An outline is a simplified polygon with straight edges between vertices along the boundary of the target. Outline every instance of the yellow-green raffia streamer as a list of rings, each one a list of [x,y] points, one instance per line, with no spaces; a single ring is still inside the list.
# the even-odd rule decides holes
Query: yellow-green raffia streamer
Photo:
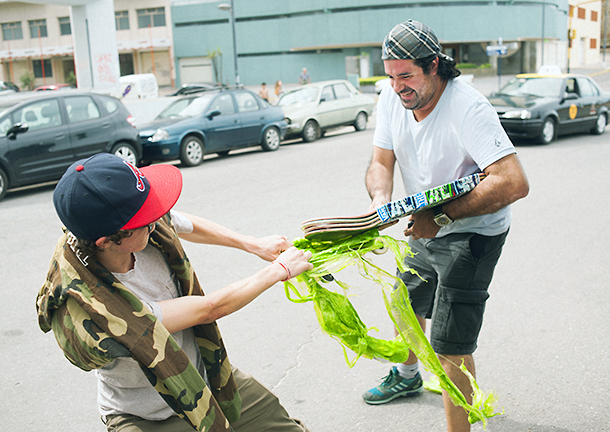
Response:
[[[284,283],[287,298],[294,302],[312,302],[321,328],[342,345],[346,362],[352,368],[359,358],[383,359],[396,363],[405,362],[411,349],[426,369],[438,378],[440,387],[446,390],[456,406],[461,406],[468,412],[470,424],[481,420],[485,428],[488,418],[501,414],[495,412],[497,397],[494,392],[483,392],[463,364],[458,367],[469,377],[473,390],[473,404],[468,404],[465,397],[445,373],[438,358],[424,334],[409,301],[407,289],[402,280],[382,269],[364,257],[368,252],[384,249],[392,250],[397,267],[402,272],[415,271],[404,266],[404,256],[412,253],[407,242],[380,235],[377,230],[371,230],[362,234],[338,241],[318,242],[305,239],[296,239],[293,244],[299,249],[312,251],[312,269]],[[382,286],[383,299],[389,316],[399,333],[395,339],[385,340],[372,337],[369,332],[377,329],[365,325],[347,296],[350,286],[337,278],[337,273],[351,265],[357,265],[360,275]],[[343,294],[326,289],[321,283],[323,276],[333,274],[334,280],[342,289]],[[348,350],[356,354],[350,361]]]

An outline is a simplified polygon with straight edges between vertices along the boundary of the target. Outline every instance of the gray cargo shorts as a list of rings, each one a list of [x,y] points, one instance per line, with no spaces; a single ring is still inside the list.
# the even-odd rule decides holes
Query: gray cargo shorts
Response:
[[[455,355],[470,355],[476,350],[478,336],[482,325],[485,303],[489,296],[488,289],[508,232],[494,236],[487,236],[471,233],[458,233],[432,239],[409,240],[410,247],[416,255],[405,259],[406,265],[416,270],[425,281],[408,272],[398,274],[408,288],[411,304],[416,315],[431,320],[430,331],[430,342],[436,354]]]

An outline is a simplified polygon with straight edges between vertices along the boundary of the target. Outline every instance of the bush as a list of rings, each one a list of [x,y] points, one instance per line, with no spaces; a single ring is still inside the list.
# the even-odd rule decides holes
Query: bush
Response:
[[[70,71],[66,80],[66,83],[76,87],[76,77],[74,72],[72,71]]]
[[[491,68],[491,66],[489,63],[480,65],[478,65],[471,63],[459,63],[455,66],[459,69],[478,69]]]
[[[374,85],[377,81],[388,78],[387,76],[371,76],[373,77],[363,78],[359,78],[359,81],[360,85]]]
[[[459,63],[455,66],[459,69],[468,69],[477,68],[479,67],[475,64],[471,63]]]
[[[22,85],[22,87],[26,88],[29,90],[33,90],[34,83],[35,81],[35,77],[33,73],[29,71],[25,71],[20,77],[20,81]]]

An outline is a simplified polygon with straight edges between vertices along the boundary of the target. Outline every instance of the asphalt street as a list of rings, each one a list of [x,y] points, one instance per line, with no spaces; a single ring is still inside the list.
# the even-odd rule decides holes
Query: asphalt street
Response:
[[[491,287],[485,321],[475,356],[480,387],[497,392],[502,415],[489,419],[488,432],[591,432],[610,431],[608,358],[610,354],[610,320],[608,316],[610,263],[609,201],[605,194],[610,184],[610,130],[600,137],[585,134],[562,137],[546,147],[517,141],[516,148],[531,183],[531,195],[513,205],[513,224]],[[446,427],[441,397],[428,392],[381,406],[367,406],[359,396],[385,376],[390,365],[362,358],[352,369],[346,365],[340,345],[319,329],[312,305],[289,302],[280,283],[240,311],[218,321],[232,363],[252,374],[276,393],[292,415],[304,421],[313,432],[350,431],[444,431]],[[104,432],[105,428],[97,415],[95,377],[74,367],[64,358],[52,335],[41,333],[36,320],[35,297],[44,280],[56,239],[62,227],[52,207],[53,184],[9,193],[0,204],[1,290],[4,299],[0,304],[0,431]],[[221,158],[210,155],[200,167],[181,169],[185,187],[175,209],[209,218],[240,232],[257,236],[281,234],[298,239],[301,222],[314,217],[361,214],[369,204],[363,178],[369,161],[375,120],[374,115],[363,133],[344,127],[313,143],[285,142],[277,152],[265,153],[257,147]],[[239,251],[212,246],[184,244],[207,293],[252,274],[267,263]],[[352,300],[366,325],[378,327],[378,337],[391,338],[392,328],[384,308],[379,288],[347,269],[345,279],[354,286]],[[393,272],[392,258],[387,254],[373,257],[375,262]],[[400,224],[383,232],[402,239]],[[400,198],[403,189],[398,181],[393,198]],[[483,431],[480,422],[472,430]]]

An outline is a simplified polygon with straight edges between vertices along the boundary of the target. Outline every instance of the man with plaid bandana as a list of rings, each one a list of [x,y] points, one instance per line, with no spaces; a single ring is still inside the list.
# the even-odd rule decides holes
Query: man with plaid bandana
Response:
[[[476,348],[491,279],[510,226],[511,218],[509,205],[529,193],[529,185],[514,148],[499,121],[497,114],[486,98],[469,85],[454,79],[460,74],[453,59],[442,52],[437,37],[429,27],[417,21],[409,20],[395,26],[386,37],[382,46],[382,60],[392,85],[382,91],[378,102],[373,154],[366,178],[372,209],[391,201],[395,164],[399,167],[406,194],[410,195],[477,172],[485,172],[486,179],[467,195],[430,210],[413,214],[409,219],[404,233],[416,255],[405,259],[407,266],[416,269],[421,278],[408,272],[400,275],[408,288],[412,306],[424,331],[426,320],[430,319],[430,341],[448,375],[471,403],[471,387],[467,376],[457,367],[463,363],[475,375],[473,353]],[[413,395],[422,391],[423,385],[418,369],[418,359],[411,352],[408,361],[393,367],[382,383],[362,395],[368,404],[383,404],[399,397]],[[443,393],[448,432],[470,431],[467,413],[452,403],[447,394]]]

